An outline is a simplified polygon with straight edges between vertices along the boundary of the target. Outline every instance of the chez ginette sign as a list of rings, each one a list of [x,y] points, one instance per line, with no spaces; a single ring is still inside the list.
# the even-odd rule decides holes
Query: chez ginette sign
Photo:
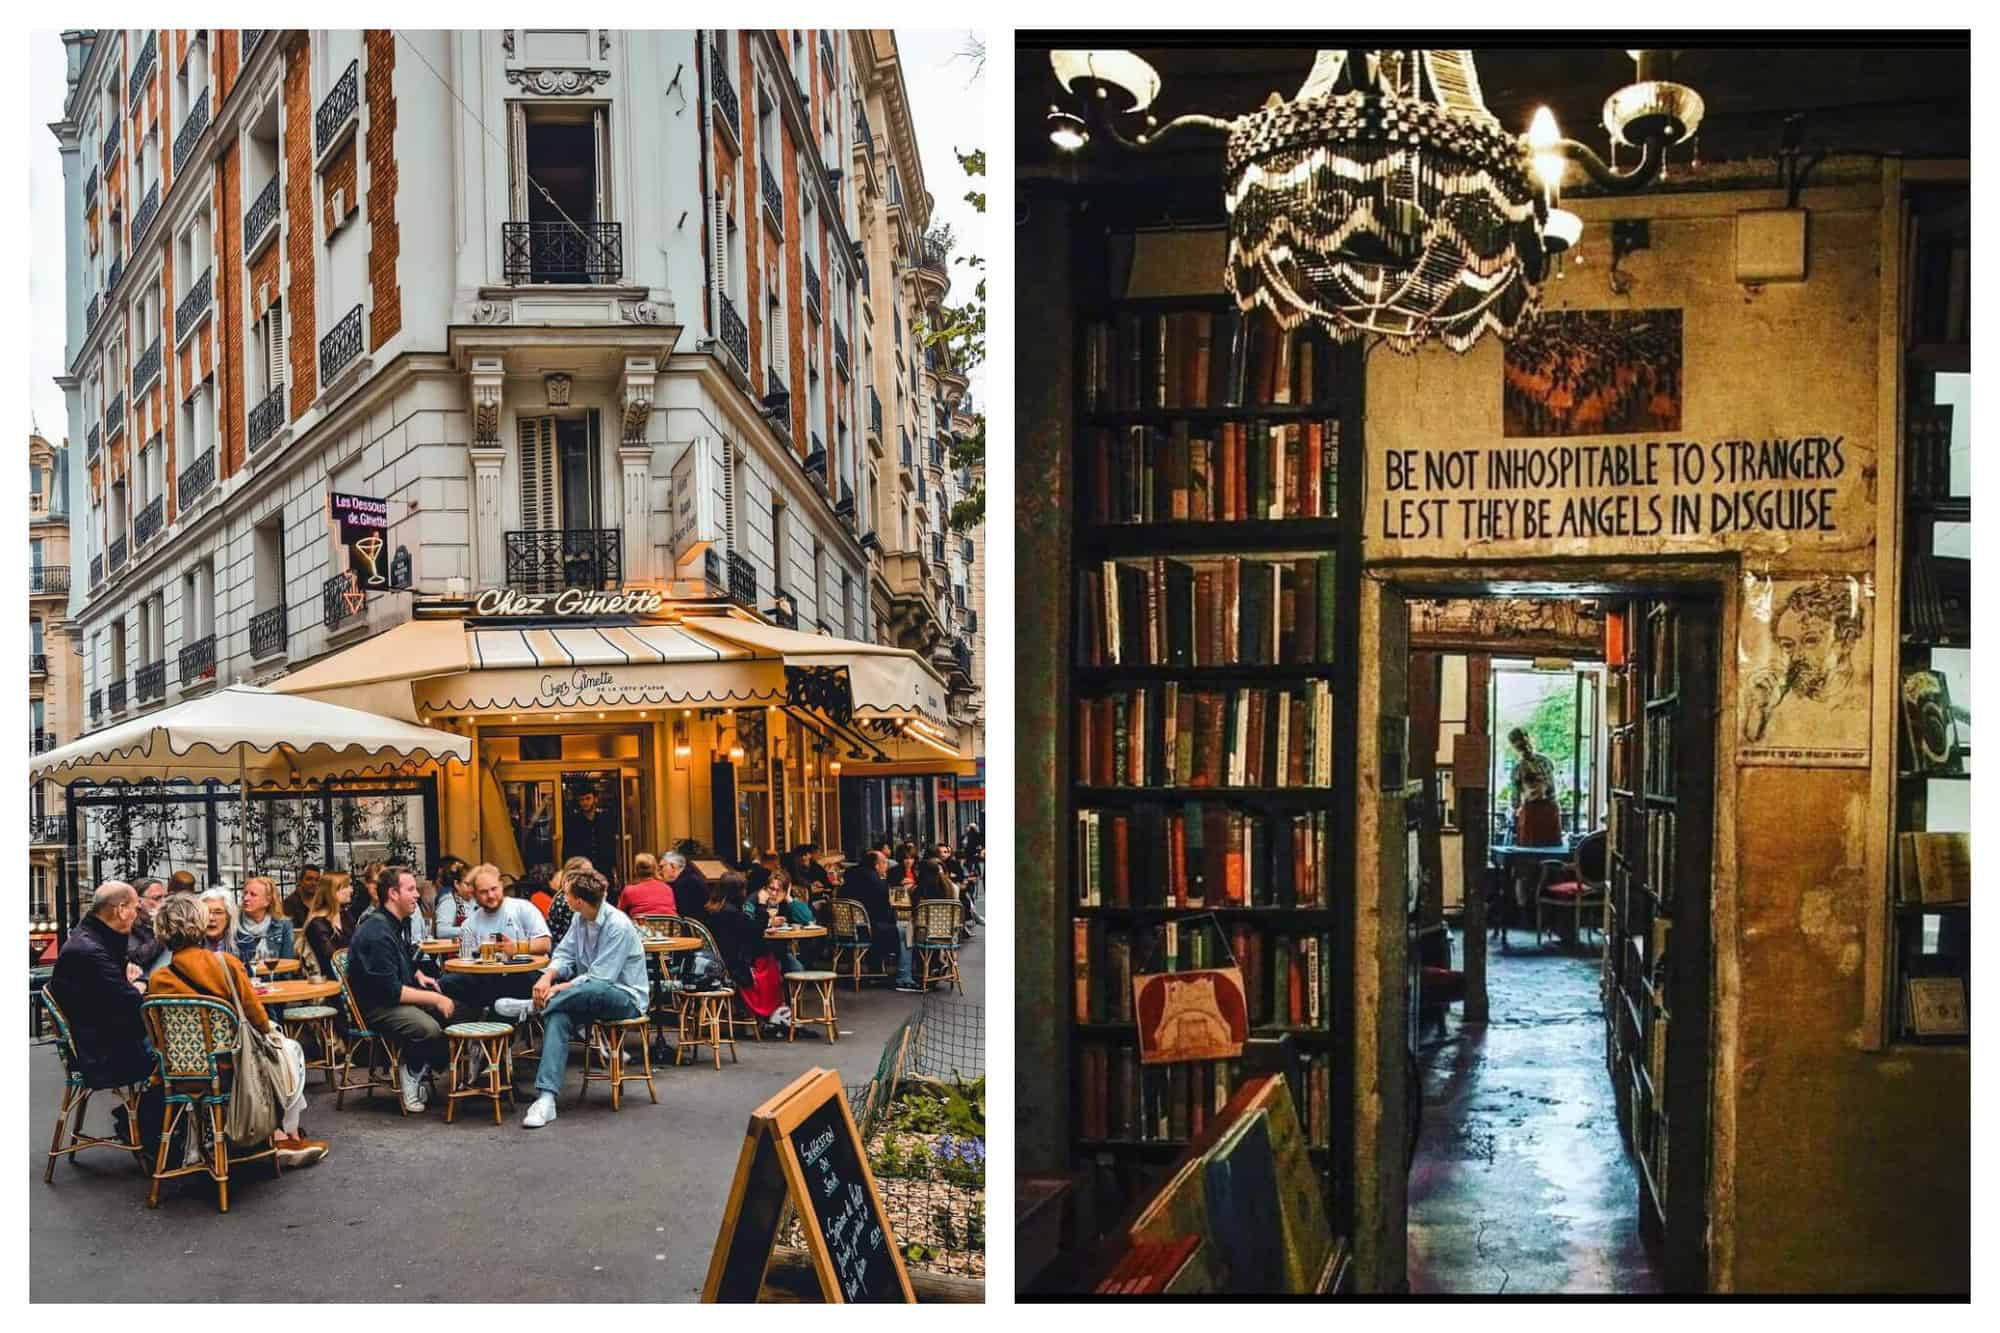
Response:
[[[507,589],[489,589],[480,593],[474,604],[475,614],[484,617],[581,617],[628,614],[656,614],[664,608],[667,599],[657,590],[590,591],[579,589],[566,589],[553,593],[530,593]]]

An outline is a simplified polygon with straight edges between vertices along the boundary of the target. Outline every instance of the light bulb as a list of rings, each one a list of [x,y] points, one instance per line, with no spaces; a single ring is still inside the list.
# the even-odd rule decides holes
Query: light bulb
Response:
[[[1089,143],[1089,135],[1083,121],[1078,116],[1053,109],[1048,117],[1050,142],[1062,152],[1076,152]]]
[[[1533,153],[1533,171],[1552,200],[1559,191],[1568,160],[1556,149],[1562,137],[1554,116],[1548,107],[1542,106],[1535,111],[1526,135],[1526,140]]]

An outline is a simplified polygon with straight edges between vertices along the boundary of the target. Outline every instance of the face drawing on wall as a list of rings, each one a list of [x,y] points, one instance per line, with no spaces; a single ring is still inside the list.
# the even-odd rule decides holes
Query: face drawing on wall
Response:
[[[1765,741],[1775,722],[1783,732],[1801,727],[1830,730],[1836,724],[1829,711],[1865,706],[1864,684],[1854,658],[1865,629],[1865,617],[1853,588],[1845,580],[1823,579],[1794,586],[1771,618],[1771,656],[1748,676],[1744,737],[1751,742]]]

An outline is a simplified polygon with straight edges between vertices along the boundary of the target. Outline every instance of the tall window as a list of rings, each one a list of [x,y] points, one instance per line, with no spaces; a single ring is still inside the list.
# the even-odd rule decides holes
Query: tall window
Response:
[[[510,229],[507,251],[508,280],[544,283],[613,283],[623,276],[622,245],[608,224],[613,221],[610,171],[609,112],[608,107],[510,102],[512,219],[529,226]]]
[[[253,561],[254,605],[258,612],[269,611],[286,603],[285,537],[282,510],[259,522],[253,530]]]
[[[282,299],[273,299],[265,313],[254,325],[249,370],[253,400],[260,403],[288,380],[287,360],[288,352],[284,328]]]
[[[812,596],[815,619],[823,623],[827,620],[827,609],[825,553],[823,544],[816,538],[813,544],[813,583]]]
[[[523,417],[518,422],[522,526],[529,530],[581,530],[603,528],[602,470],[596,411],[573,417]]]
[[[771,507],[771,523],[773,539],[773,556],[774,584],[776,588],[789,590],[789,562],[791,554],[791,539],[787,506],[782,497],[774,496]]]

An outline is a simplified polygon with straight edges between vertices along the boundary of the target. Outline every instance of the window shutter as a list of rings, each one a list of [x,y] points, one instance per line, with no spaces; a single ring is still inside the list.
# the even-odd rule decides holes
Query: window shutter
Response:
[[[520,418],[517,423],[520,449],[522,525],[531,531],[559,529],[556,483],[554,417]]]
[[[731,290],[729,279],[729,244],[727,203],[720,191],[712,199],[713,221],[711,232],[713,282],[718,297],[729,297]]]
[[[734,447],[726,439],[720,442],[719,454],[723,485],[723,527],[728,551],[733,554],[741,554],[737,523],[737,471]]]
[[[512,219],[516,221],[525,221],[529,218],[528,203],[528,175],[526,159],[525,114],[521,103],[516,102],[509,105],[510,175],[510,184]]]
[[[289,380],[288,359],[283,314],[282,300],[274,300],[266,314],[267,326],[266,346],[269,351],[270,360],[267,384],[274,391]]]
[[[610,184],[608,122],[606,109],[600,107],[593,110],[595,166],[594,183],[595,189],[593,222],[603,222],[611,220],[609,189]]]

